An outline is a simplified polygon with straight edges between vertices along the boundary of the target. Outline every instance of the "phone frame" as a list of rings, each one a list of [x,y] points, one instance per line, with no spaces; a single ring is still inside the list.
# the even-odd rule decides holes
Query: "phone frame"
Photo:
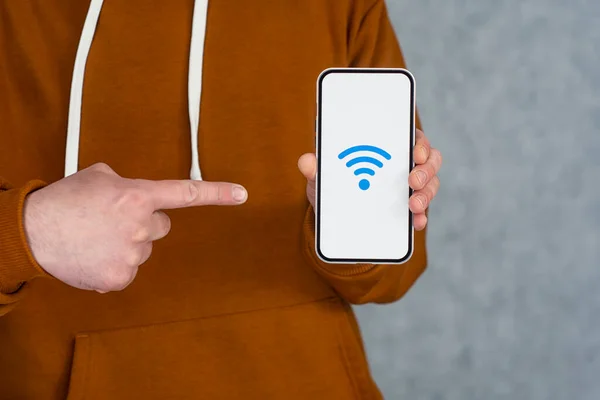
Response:
[[[316,140],[315,144],[316,150],[317,165],[315,194],[316,196],[314,209],[315,213],[315,251],[320,260],[326,263],[335,264],[402,264],[406,262],[411,258],[414,251],[414,235],[413,214],[409,208],[408,239],[408,246],[407,253],[402,257],[398,259],[341,259],[337,258],[333,259],[325,256],[320,249],[320,225],[321,217],[320,213],[321,183],[321,159],[320,155],[321,151],[321,140],[322,128],[321,124],[322,106],[322,84],[325,77],[332,73],[361,73],[368,74],[372,73],[383,74],[403,74],[409,79],[411,86],[411,98],[410,125],[411,133],[409,136],[409,173],[415,168],[414,157],[416,122],[415,81],[414,76],[407,70],[403,68],[355,68],[337,67],[326,69],[319,74],[317,81],[317,92],[315,132]],[[413,193],[413,189],[409,187],[409,199]]]

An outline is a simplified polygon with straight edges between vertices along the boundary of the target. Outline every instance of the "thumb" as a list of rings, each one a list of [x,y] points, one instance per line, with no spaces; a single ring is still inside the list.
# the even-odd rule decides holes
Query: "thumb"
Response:
[[[314,181],[316,177],[317,165],[317,161],[316,157],[314,153],[306,153],[299,158],[298,163],[298,167],[300,171],[305,177],[308,181]]]
[[[188,180],[164,180],[160,181],[138,180],[138,184],[143,191],[146,192],[151,200],[155,210],[161,210],[213,205],[238,205],[244,203],[247,199],[248,195],[245,188],[237,184],[222,182],[212,182]]]

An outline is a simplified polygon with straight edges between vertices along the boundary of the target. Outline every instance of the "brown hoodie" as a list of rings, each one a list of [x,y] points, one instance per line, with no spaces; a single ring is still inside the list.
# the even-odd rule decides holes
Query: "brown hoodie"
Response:
[[[383,0],[210,1],[206,20],[194,19],[196,40],[204,54],[189,68],[194,1],[105,0],[84,71],[79,144],[66,151],[70,104],[77,100],[71,93],[76,56],[90,2],[70,0],[0,1],[0,176],[0,288],[0,399],[290,399],[377,399],[381,397],[370,375],[359,331],[349,304],[393,302],[403,296],[426,267],[425,235],[417,232],[412,260],[401,266],[375,265],[326,265],[314,253],[314,215],[306,199],[305,181],[295,166],[299,155],[314,150],[315,91],[317,75],[327,67],[405,67]],[[80,169],[103,161],[124,177],[151,179],[185,179],[200,164],[204,180],[239,182],[249,190],[248,203],[237,207],[209,207],[169,211],[173,226],[170,235],[155,244],[153,256],[142,267],[135,282],[126,290],[106,295],[74,289],[46,275],[32,257],[22,226],[23,200],[28,193],[63,177],[68,159]],[[198,139],[198,163],[191,159],[188,78],[201,69],[202,81]]]

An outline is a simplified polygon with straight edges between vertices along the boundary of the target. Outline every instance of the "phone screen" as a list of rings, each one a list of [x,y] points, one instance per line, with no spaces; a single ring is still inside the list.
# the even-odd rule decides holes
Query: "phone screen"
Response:
[[[413,240],[412,216],[408,204],[411,191],[407,180],[413,165],[412,153],[415,122],[414,79],[408,71],[401,69],[330,69],[323,72],[318,79],[317,155],[318,161],[316,219],[316,252],[323,261],[335,263],[401,263],[407,261],[412,254]]]

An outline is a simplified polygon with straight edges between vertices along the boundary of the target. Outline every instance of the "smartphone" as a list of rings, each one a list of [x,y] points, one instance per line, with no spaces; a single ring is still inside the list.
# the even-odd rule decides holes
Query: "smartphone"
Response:
[[[317,81],[316,151],[317,161],[315,220],[316,232],[315,250],[320,259],[327,263],[368,264],[374,263],[400,264],[409,260],[413,252],[414,232],[409,202],[412,191],[408,183],[409,172],[414,168],[413,151],[415,136],[415,81],[413,75],[405,69],[385,69],[329,68],[320,74]]]

